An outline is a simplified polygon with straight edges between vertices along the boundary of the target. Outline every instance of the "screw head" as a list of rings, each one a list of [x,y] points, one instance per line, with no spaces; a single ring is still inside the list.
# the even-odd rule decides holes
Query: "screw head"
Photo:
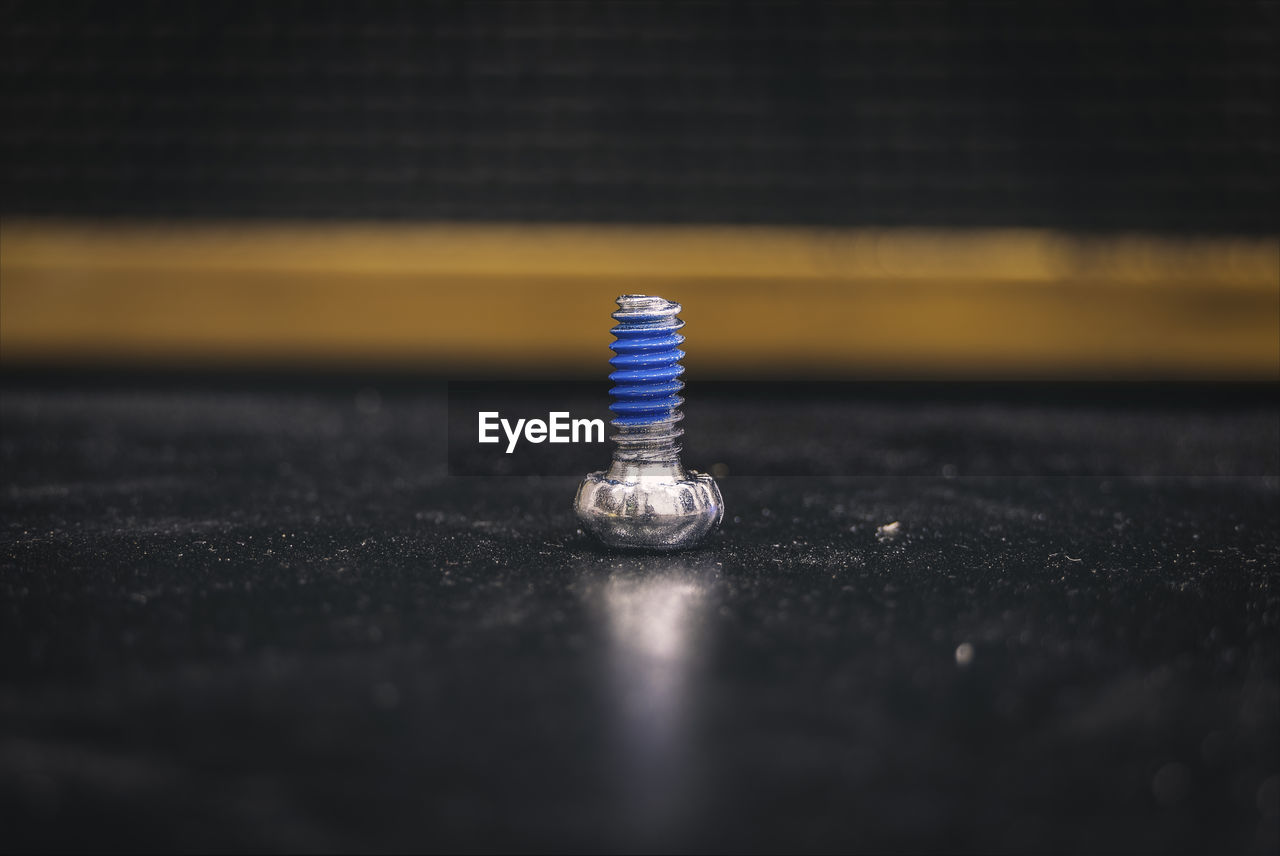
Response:
[[[577,515],[585,528],[610,547],[662,551],[686,549],[698,543],[721,522],[724,512],[723,498],[714,480],[710,475],[691,470],[681,472],[642,475],[624,480],[611,479],[605,470],[588,474],[580,484],[574,504]]]

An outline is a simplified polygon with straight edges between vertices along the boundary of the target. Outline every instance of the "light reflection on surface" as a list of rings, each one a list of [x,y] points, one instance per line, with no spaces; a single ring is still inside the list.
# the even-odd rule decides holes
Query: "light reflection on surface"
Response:
[[[639,560],[610,575],[600,591],[608,632],[609,690],[616,704],[623,793],[627,801],[627,812],[638,832],[655,838],[674,831],[687,816],[686,808],[696,773],[693,712],[694,682],[704,646],[709,570],[677,560]]]

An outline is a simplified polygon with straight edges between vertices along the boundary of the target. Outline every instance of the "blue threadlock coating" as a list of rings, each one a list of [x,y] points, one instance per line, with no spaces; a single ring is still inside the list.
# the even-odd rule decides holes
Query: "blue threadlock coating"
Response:
[[[694,545],[717,526],[723,517],[723,500],[712,477],[682,467],[679,446],[683,380],[682,322],[678,316],[681,306],[656,296],[624,295],[617,299],[620,309],[612,314],[615,321],[611,379],[616,448],[610,470],[589,474],[580,485],[574,505],[584,526],[609,546],[672,551]]]
[[[677,347],[685,340],[678,332],[685,324],[676,316],[682,307],[659,298],[624,294],[618,301],[621,308],[611,316],[620,323],[611,330],[616,340],[610,348],[617,354],[609,362],[617,369],[608,376],[616,385],[610,392],[617,401],[609,408],[617,415],[612,424],[617,428],[678,422],[682,399],[678,394],[684,385],[680,378],[685,369],[679,364],[685,353]]]
[[[679,407],[686,402],[679,394],[686,385],[680,379],[686,368],[679,363],[686,356],[679,346],[685,339],[678,331],[686,324],[677,317],[681,306],[658,297],[646,297],[639,294],[624,294],[617,300],[621,309],[612,314],[618,325],[610,331],[616,341],[610,346],[616,354],[609,362],[616,370],[608,378],[618,385],[609,391],[615,400],[609,407],[615,414],[613,426],[623,430],[641,426],[670,425],[672,440],[682,433],[674,427],[682,417]]]

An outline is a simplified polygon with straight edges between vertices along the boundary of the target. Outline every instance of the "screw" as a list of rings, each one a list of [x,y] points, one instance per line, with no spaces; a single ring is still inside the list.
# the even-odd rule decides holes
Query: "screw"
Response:
[[[677,348],[685,339],[678,331],[685,325],[677,316],[682,306],[656,296],[623,295],[616,299],[620,309],[611,316],[619,322],[611,331],[616,340],[611,347],[616,354],[610,361],[616,370],[608,377],[617,385],[611,390],[615,449],[610,469],[587,474],[579,488],[573,505],[585,528],[610,547],[671,551],[695,546],[723,520],[723,498],[712,476],[683,468],[680,459],[680,411],[684,352]]]

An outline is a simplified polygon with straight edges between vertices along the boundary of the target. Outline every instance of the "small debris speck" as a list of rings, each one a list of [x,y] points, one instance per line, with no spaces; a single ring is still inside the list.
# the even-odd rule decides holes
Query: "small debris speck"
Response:
[[[374,701],[377,706],[384,709],[394,708],[398,705],[400,698],[400,694],[396,686],[390,682],[384,682],[377,685],[374,690]]]

